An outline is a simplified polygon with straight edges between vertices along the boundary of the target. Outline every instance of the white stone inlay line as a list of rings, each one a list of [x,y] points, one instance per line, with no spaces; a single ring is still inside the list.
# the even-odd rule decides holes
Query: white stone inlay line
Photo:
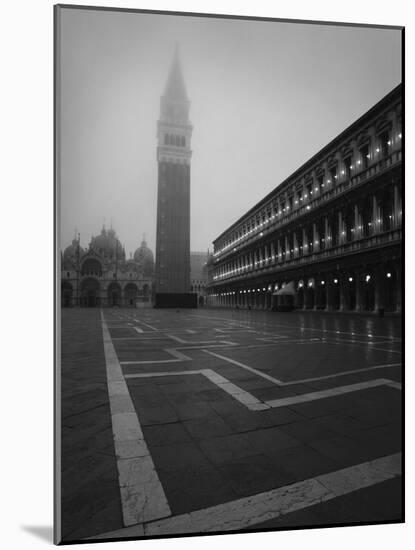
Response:
[[[134,317],[134,320],[139,323],[154,331],[155,331],[159,330],[155,327],[144,322],[140,320],[136,317]]]
[[[120,362],[121,365],[150,364],[158,364],[173,363],[193,360],[191,358],[182,353],[176,349],[171,348],[167,348],[162,351],[164,351],[175,358],[173,359],[167,359],[145,360],[121,361]]]
[[[170,334],[166,334],[167,337],[179,343],[186,344],[206,344],[215,343],[215,340],[197,341],[189,341],[177,336]]]
[[[353,392],[381,386],[387,386],[401,390],[401,384],[387,379],[377,379],[358,383],[336,387],[324,390],[317,391],[294,396],[267,401],[265,403],[273,408],[277,408],[321,399],[328,398]]]
[[[316,381],[322,381],[328,379],[336,378],[342,376],[374,370],[393,367],[401,366],[402,362],[393,363],[389,363],[381,365],[377,365],[344,371],[337,373],[315,377],[300,379],[289,381],[283,381],[275,378],[249,366],[233,359],[208,350],[204,350],[205,353],[216,357],[254,373],[261,377],[266,379],[279,386],[287,386]]]
[[[300,331],[311,331],[327,333],[344,334],[354,336],[366,336],[381,339],[386,339],[392,341],[401,341],[401,338],[385,335],[375,335],[368,333],[363,333],[347,331],[331,330],[314,327],[301,327]],[[259,325],[270,327],[270,330],[275,331],[275,327],[280,327],[291,332],[297,332],[298,328],[286,324],[278,323],[267,323],[261,321]],[[249,327],[256,323],[253,320],[244,322],[242,321],[231,323],[236,326],[243,327]],[[205,319],[219,320],[224,323],[229,322],[225,317],[217,317],[204,315]],[[196,315],[189,315],[190,317],[194,317],[200,320],[200,317]]]
[[[340,376],[346,376],[352,374],[365,372],[375,370],[381,369],[401,366],[403,364],[399,362],[400,363],[391,363],[379,365],[375,365],[358,369],[354,369],[345,371],[338,373],[303,379],[294,381],[284,382],[285,386],[317,381],[328,380],[326,379],[336,378]]]
[[[121,537],[170,535],[189,533],[235,531],[249,528],[260,523],[280,517],[293,512],[311,507],[400,476],[401,472],[401,452],[369,461],[269,491],[200,510],[147,523],[128,529],[122,529],[106,533],[98,537],[103,539]]]
[[[203,351],[208,354],[216,357],[230,363],[240,367],[253,373],[261,377],[278,385],[283,385],[284,382],[266,374],[256,369],[233,359],[229,358],[208,350]]]
[[[270,406],[264,403],[248,392],[234,384],[224,377],[218,374],[214,371],[210,369],[202,369],[198,370],[179,371],[171,372],[134,373],[128,374],[124,374],[125,378],[148,378],[155,377],[180,376],[198,374],[203,375],[213,383],[249,409],[255,411],[268,409]]]
[[[277,408],[331,397],[381,386],[387,386],[401,391],[402,387],[400,383],[387,379],[376,379],[349,385],[339,386],[332,388],[293,396],[289,397],[270,400],[264,402],[254,396],[228,380],[211,369],[201,369],[195,370],[168,372],[134,373],[123,375],[127,378],[145,378],[169,376],[182,376],[186,375],[199,374],[203,375],[220,388],[249,409],[255,411],[264,410],[270,408]]]
[[[237,344],[233,342],[223,341],[217,341],[210,344],[191,346],[192,345],[178,347],[174,348],[166,348],[162,350],[175,358],[173,359],[165,359],[143,360],[121,361],[120,364],[123,365],[154,364],[174,363],[178,362],[187,361],[191,361],[192,358],[179,351],[180,349],[189,350],[196,350],[201,349],[203,350],[208,347],[218,348],[236,346]]]
[[[101,315],[108,390],[114,443],[119,479],[123,519],[124,525],[129,526],[164,517],[171,516],[171,511],[150,454],[144,439],[143,433],[120,366],[102,310]]]

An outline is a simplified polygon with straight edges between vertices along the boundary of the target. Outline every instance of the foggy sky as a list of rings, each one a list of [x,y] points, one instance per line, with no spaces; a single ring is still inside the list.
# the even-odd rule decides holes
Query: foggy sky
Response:
[[[60,69],[61,109],[60,125],[61,245],[64,249],[73,239],[75,226],[80,233],[82,246],[87,246],[92,236],[100,232],[105,218],[107,228],[112,224],[129,255],[140,243],[144,232],[151,248],[155,251],[157,186],[156,131],[160,102],[173,54],[175,41],[179,42],[181,60],[188,93],[191,103],[190,116],[193,126],[191,176],[191,250],[206,250],[222,231],[280,183],[311,156],[385,95],[401,81],[400,30],[362,28],[128,13],[63,9],[61,13]]]

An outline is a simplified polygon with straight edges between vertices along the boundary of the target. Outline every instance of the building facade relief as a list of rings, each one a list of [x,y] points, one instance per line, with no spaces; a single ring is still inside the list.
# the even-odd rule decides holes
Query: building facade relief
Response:
[[[61,301],[62,307],[95,307],[102,306],[139,307],[151,304],[154,272],[154,256],[144,239],[130,259],[126,259],[125,251],[113,229],[107,231],[104,226],[98,238],[93,236],[87,250],[83,249],[80,245],[79,238],[72,241],[71,245],[63,251],[61,263]]]
[[[402,120],[401,87],[399,86],[324,148],[214,241],[214,256],[208,293],[208,304],[216,306],[260,308],[271,309],[274,304],[273,297],[285,284],[292,283],[295,289],[294,306],[300,309],[351,311],[401,311],[402,203]]]

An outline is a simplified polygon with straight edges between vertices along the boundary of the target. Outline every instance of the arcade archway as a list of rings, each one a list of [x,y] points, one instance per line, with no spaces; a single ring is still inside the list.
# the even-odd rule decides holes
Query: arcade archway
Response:
[[[67,281],[63,281],[61,285],[61,307],[71,307],[73,304],[73,289],[72,284]]]
[[[108,303],[109,306],[120,306],[121,304],[121,288],[119,284],[115,282],[112,282],[108,287],[107,293]]]
[[[81,281],[81,286],[80,305],[84,307],[95,307],[99,305],[99,282],[95,279],[89,277]]]
[[[136,285],[134,283],[130,283],[128,284],[127,284],[124,290],[124,304],[128,307],[133,307],[135,306],[138,293],[138,289]]]

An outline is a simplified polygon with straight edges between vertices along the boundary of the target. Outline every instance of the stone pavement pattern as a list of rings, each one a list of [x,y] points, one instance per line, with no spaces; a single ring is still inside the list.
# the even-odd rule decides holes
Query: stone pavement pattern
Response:
[[[285,315],[260,312],[209,310],[103,310],[80,310],[63,310],[62,341],[63,539],[154,535],[168,528],[173,534],[187,514],[220,511],[230,503],[231,510],[255,495],[299,486],[306,509],[289,511],[265,521],[256,518],[238,523],[240,529],[273,528],[401,519],[401,478],[393,465],[393,474],[374,478],[367,486],[364,475],[355,467],[366,462],[376,466],[383,457],[397,456],[401,449],[401,345],[399,319],[299,313]],[[103,340],[103,324],[109,332],[110,339],[139,422],[140,431],[150,459],[151,475],[158,477],[165,500],[160,518],[151,516],[147,523],[140,520],[139,499],[129,496],[129,487],[150,471],[142,468],[118,477],[125,463],[115,452],[109,402]],[[307,504],[310,492],[304,484],[347,468],[360,479],[347,494],[323,495]],[[137,508],[137,522],[126,520],[126,509],[133,510]]]

